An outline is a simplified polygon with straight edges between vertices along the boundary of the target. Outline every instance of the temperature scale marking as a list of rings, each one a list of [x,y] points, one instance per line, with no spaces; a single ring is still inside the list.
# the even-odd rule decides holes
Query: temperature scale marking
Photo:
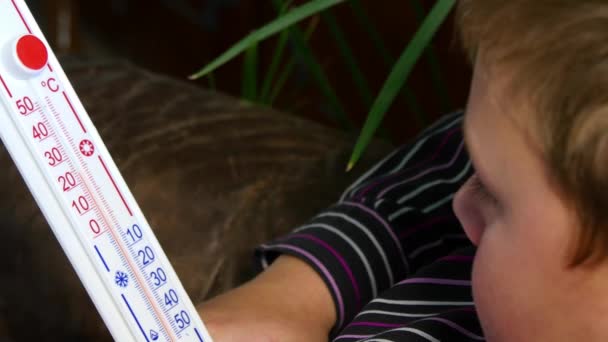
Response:
[[[2,76],[0,74],[0,81],[5,89],[10,98],[13,98],[13,96],[10,90],[4,80]]]
[[[108,176],[121,199],[128,212],[130,216],[134,216],[131,210],[125,200],[123,196],[111,175],[106,165],[101,157],[102,156],[98,156],[99,160],[104,169]]]
[[[24,18],[19,8],[20,7],[16,5],[15,0],[11,0],[12,3],[14,8],[18,14],[21,19],[22,22],[30,35],[32,32],[28,24]]]
[[[98,246],[96,246],[94,247],[102,262],[107,271],[110,272],[110,270],[108,266],[99,249]]]
[[[0,82],[4,91],[0,91],[0,136],[44,215],[113,336],[117,341],[212,341],[181,283],[96,130],[23,0],[0,0]]]
[[[84,133],[87,133],[86,129],[82,123],[80,118],[74,108],[65,91],[62,93],[70,108],[71,109]]]

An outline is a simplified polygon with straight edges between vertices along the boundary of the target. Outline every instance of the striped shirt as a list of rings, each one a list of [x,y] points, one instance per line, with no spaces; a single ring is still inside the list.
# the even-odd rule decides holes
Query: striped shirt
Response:
[[[472,173],[472,166],[464,146],[461,128],[463,116],[462,111],[445,116],[425,131],[413,142],[395,151],[371,169],[347,189],[337,203],[290,233],[258,248],[255,255],[264,267],[282,253],[292,255],[304,260],[318,272],[330,290],[336,309],[337,319],[330,337],[335,342],[365,341],[484,341],[473,303],[471,289],[471,268],[475,249],[468,240],[453,212],[451,204],[454,194]]]

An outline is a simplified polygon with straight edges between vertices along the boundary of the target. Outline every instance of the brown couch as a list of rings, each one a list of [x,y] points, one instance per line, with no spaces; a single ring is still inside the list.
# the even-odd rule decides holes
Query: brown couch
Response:
[[[66,71],[105,142],[195,304],[232,287],[252,276],[252,248],[257,244],[289,230],[337,199],[341,191],[359,174],[388,151],[390,146],[380,143],[373,144],[366,157],[352,173],[345,174],[343,170],[354,142],[353,137],[289,115],[205,90],[188,83],[148,72],[121,61],[94,61],[78,58],[66,58],[63,62]],[[81,285],[3,147],[0,151],[0,185],[2,189],[0,211],[0,341],[56,340],[61,341],[110,340],[109,336]]]

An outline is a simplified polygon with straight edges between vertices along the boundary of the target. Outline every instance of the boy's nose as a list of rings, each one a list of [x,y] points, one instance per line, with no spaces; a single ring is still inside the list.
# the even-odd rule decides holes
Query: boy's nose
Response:
[[[454,198],[453,203],[453,209],[463,228],[467,236],[472,243],[477,246],[483,234],[485,227],[485,220],[481,209],[474,193],[473,187],[471,186],[472,178],[469,178],[465,184],[459,189]]]

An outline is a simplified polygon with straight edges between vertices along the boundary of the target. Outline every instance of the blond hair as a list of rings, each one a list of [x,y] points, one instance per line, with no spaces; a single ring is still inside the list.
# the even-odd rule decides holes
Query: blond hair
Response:
[[[536,115],[534,136],[538,141],[552,180],[562,194],[577,212],[582,228],[579,232],[571,262],[572,267],[589,261],[605,259],[608,255],[608,0],[459,0],[456,20],[463,47],[473,62],[481,49],[485,60],[492,64],[508,66],[514,73],[510,89],[524,96]]]

